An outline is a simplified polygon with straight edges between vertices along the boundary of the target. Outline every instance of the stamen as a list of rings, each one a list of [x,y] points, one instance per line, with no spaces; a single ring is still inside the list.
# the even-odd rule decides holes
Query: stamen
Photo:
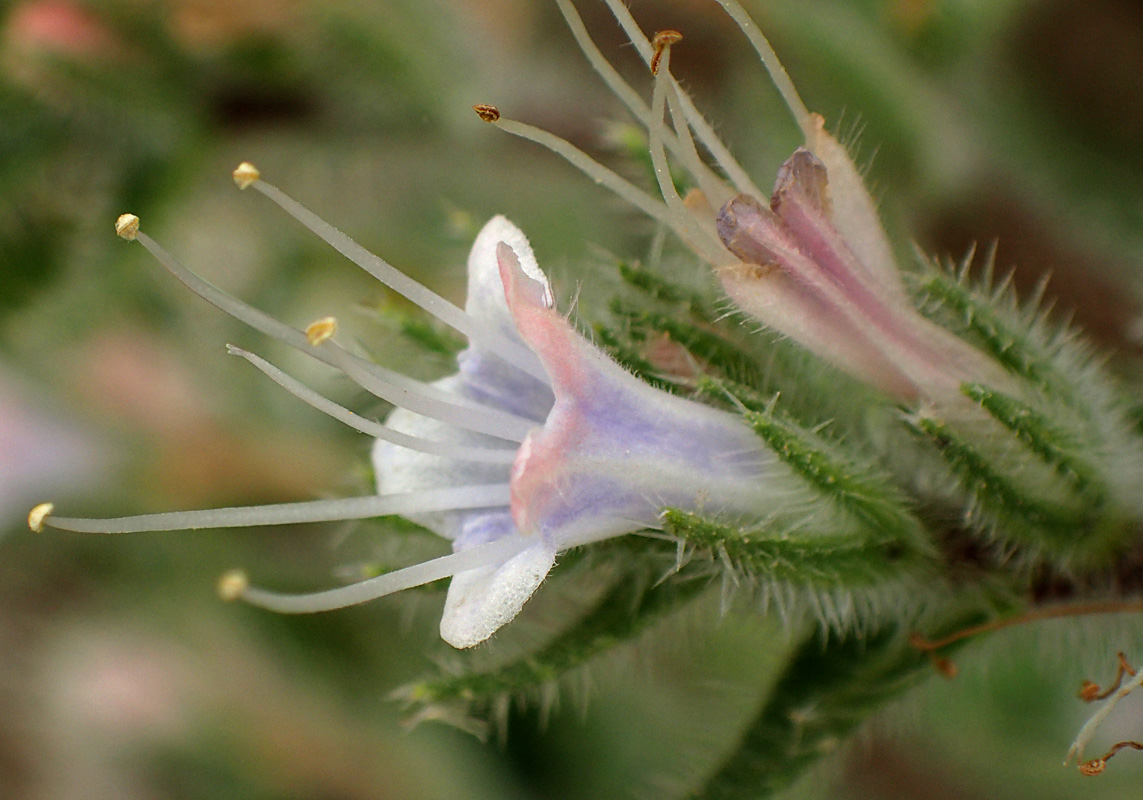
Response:
[[[669,49],[672,45],[676,44],[682,40],[682,34],[674,30],[657,31],[652,41],[653,51],[652,59],[649,65],[652,76],[657,76],[664,51]]]
[[[672,77],[672,86],[679,95],[685,116],[702,144],[712,156],[719,167],[728,177],[738,192],[760,197],[765,196],[754,183],[746,171],[741,167],[697,108],[689,96]],[[619,0],[606,0],[608,7],[645,63],[650,66],[654,53],[654,48],[637,23],[627,7]]]
[[[217,585],[217,591],[221,599],[226,602],[232,602],[240,599],[249,587],[249,579],[244,570],[235,569],[228,572],[219,578]]]
[[[238,166],[232,173],[233,180],[240,190],[244,190],[260,179],[260,172],[254,165],[249,162],[242,162]]]
[[[520,442],[535,423],[478,404],[360,358],[345,351],[335,343],[327,341],[320,347],[312,347],[306,334],[282,323],[270,316],[227,294],[192,272],[146,234],[139,231],[136,238],[172,275],[202,298],[246,324],[344,372],[360,386],[387,401],[421,414],[467,429]]]
[[[687,118],[682,108],[677,81],[668,73],[669,81],[668,85],[667,102],[679,144],[675,154],[681,159],[697,182],[713,208],[720,208],[732,195],[730,189],[708,169],[701,159],[691,135]],[[668,140],[664,130],[664,144]]]
[[[1132,680],[1124,684],[1091,716],[1078,733],[1067,754],[1065,763],[1074,756],[1078,762],[1082,762],[1085,749],[1106,717],[1111,713],[1121,700],[1133,691],[1143,685],[1143,669],[1139,669]]]
[[[673,229],[702,257],[712,264],[724,264],[737,261],[713,235],[700,227],[683,202],[674,185],[664,149],[662,137],[667,89],[669,83],[670,41],[663,41],[659,56],[658,68],[655,78],[652,102],[652,124],[650,128],[650,152],[657,181],[671,216]]]
[[[132,241],[136,238],[139,228],[139,219],[135,214],[125,213],[118,217],[115,224],[115,231],[118,236],[128,241]]]
[[[637,93],[619,74],[594,44],[581,18],[570,0],[555,0],[581,51],[608,87],[628,109],[633,116],[646,128],[651,127],[651,109]],[[688,162],[688,167],[700,185],[710,184],[721,185],[722,181],[700,158],[694,163]],[[667,132],[663,138],[667,149],[681,158],[686,158],[680,139],[684,132],[680,131],[678,137]],[[710,196],[714,198],[727,194],[724,189]],[[723,197],[719,204],[729,198]],[[711,190],[704,188],[709,194]]]
[[[527,124],[500,116],[493,120],[486,119],[482,114],[482,119],[509,133],[534,142],[561,156],[596,182],[609,189],[629,203],[663,224],[674,227],[672,217],[664,204],[595,160],[569,142],[551,133]]]
[[[474,447],[451,443],[429,440],[406,434],[360,416],[312,390],[257,355],[228,344],[227,349],[230,354],[242,357],[287,391],[316,409],[366,435],[385,440],[395,445],[430,454],[461,460],[510,465],[515,460],[515,450]]]
[[[350,354],[334,345],[329,351],[332,363],[346,374],[353,381],[376,396],[405,409],[465,429],[514,442],[522,442],[539,423],[498,409],[475,405],[467,401],[462,405],[462,399],[448,394],[448,400],[442,400],[404,384],[411,380],[392,372],[392,377],[400,377],[401,381],[386,378],[376,370],[365,370]]]
[[[530,545],[533,541],[521,536],[509,536],[466,550],[448,555],[347,586],[311,594],[282,594],[255,588],[243,588],[239,598],[253,605],[282,613],[309,613],[333,610],[365,602],[471,570],[503,563]]]
[[[54,505],[49,502],[39,504],[32,508],[28,515],[27,520],[28,526],[31,531],[37,533],[42,532],[45,520],[54,510]]]
[[[325,317],[312,323],[305,328],[304,332],[308,342],[312,346],[317,347],[334,336],[337,332],[338,328],[337,322],[334,317]]]
[[[810,113],[804,104],[793,83],[773,48],[742,6],[735,0],[717,0],[745,34],[759,56],[771,79],[807,140],[812,141],[816,130]]]
[[[489,485],[453,487],[392,495],[372,496],[278,504],[162,513],[107,519],[70,518],[49,516],[42,521],[49,527],[73,532],[111,534],[309,523],[364,519],[382,516],[415,514],[508,506],[511,501],[508,484]]]
[[[292,217],[378,280],[451,327],[463,334],[512,366],[546,383],[548,378],[536,356],[524,345],[494,328],[483,324],[460,308],[398,270],[366,249],[277,188],[259,179],[251,186],[274,202]]]

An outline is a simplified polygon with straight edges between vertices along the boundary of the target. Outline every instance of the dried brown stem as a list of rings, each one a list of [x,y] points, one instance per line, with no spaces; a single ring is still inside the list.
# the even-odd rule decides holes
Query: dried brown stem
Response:
[[[1090,603],[1039,609],[1016,616],[1000,619],[966,628],[936,640],[928,640],[918,633],[913,633],[910,637],[910,643],[920,651],[935,651],[967,638],[1012,626],[1050,619],[1116,613],[1134,613],[1143,612],[1143,601],[1104,601]]]

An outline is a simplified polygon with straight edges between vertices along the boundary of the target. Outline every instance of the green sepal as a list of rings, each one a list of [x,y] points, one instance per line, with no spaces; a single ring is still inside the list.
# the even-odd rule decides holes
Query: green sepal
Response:
[[[1033,452],[1038,455],[1079,491],[1084,491],[1095,504],[1101,503],[1105,490],[1099,483],[1095,467],[1079,455],[1079,447],[1075,439],[1038,411],[1023,402],[979,384],[965,384],[960,388],[963,394],[978,404],[994,419],[1011,431]]]
[[[932,270],[921,288],[928,295],[948,308],[966,330],[966,334],[977,341],[994,359],[1014,373],[1044,388],[1049,388],[1066,396],[1071,394],[1062,381],[1048,354],[1031,342],[1027,331],[1023,327],[1008,320],[994,308],[996,298],[977,295],[963,274],[959,276],[938,268]]]
[[[797,589],[827,590],[871,587],[913,573],[908,560],[918,555],[910,541],[897,538],[887,532],[869,536],[822,533],[800,530],[789,536],[766,535],[765,531],[740,528],[719,523],[685,511],[667,509],[662,514],[663,531],[691,546],[716,553],[745,574],[764,581],[780,582]]]
[[[912,428],[932,442],[943,460],[960,480],[964,488],[975,500],[977,513],[984,512],[994,524],[990,535],[1032,547],[1033,554],[1049,554],[1070,559],[1090,560],[1106,557],[1113,536],[1122,526],[1107,513],[1102,503],[1090,504],[1100,496],[1073,495],[1068,505],[1043,496],[1036,496],[993,467],[992,462],[942,420],[921,416],[910,421]]]
[[[746,411],[744,418],[754,431],[791,470],[874,536],[888,535],[901,541],[921,541],[923,532],[920,522],[904,505],[904,500],[892,484],[873,470],[837,455],[821,437],[774,413],[774,411]]]

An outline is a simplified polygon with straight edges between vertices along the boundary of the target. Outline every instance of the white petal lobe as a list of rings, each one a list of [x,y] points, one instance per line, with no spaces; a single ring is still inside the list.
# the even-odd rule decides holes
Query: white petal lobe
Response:
[[[486,640],[498,629],[513,619],[548,574],[555,562],[556,548],[539,541],[498,567],[487,567],[459,573],[451,581],[440,626],[441,636],[447,643],[459,649],[470,648]]]

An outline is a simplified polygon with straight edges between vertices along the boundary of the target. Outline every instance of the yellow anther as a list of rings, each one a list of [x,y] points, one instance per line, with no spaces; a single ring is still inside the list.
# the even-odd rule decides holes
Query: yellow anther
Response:
[[[30,530],[36,533],[42,532],[45,518],[54,512],[54,505],[49,502],[37,504],[29,513],[27,519]]]
[[[223,601],[232,602],[240,599],[249,587],[249,581],[245,572],[239,569],[235,569],[221,576],[217,584],[217,591],[219,596]]]
[[[491,123],[498,121],[501,115],[499,110],[496,106],[485,104],[473,105],[473,109],[482,120],[486,122]]]
[[[304,331],[308,341],[313,346],[318,346],[334,336],[337,332],[338,325],[336,320],[333,316],[320,319],[308,325]]]
[[[254,165],[248,162],[243,162],[231,173],[234,181],[240,190],[243,190],[255,182],[260,179],[260,172]]]
[[[118,217],[115,224],[115,230],[117,235],[125,240],[132,241],[136,239],[139,230],[140,220],[135,214],[125,213]]]

